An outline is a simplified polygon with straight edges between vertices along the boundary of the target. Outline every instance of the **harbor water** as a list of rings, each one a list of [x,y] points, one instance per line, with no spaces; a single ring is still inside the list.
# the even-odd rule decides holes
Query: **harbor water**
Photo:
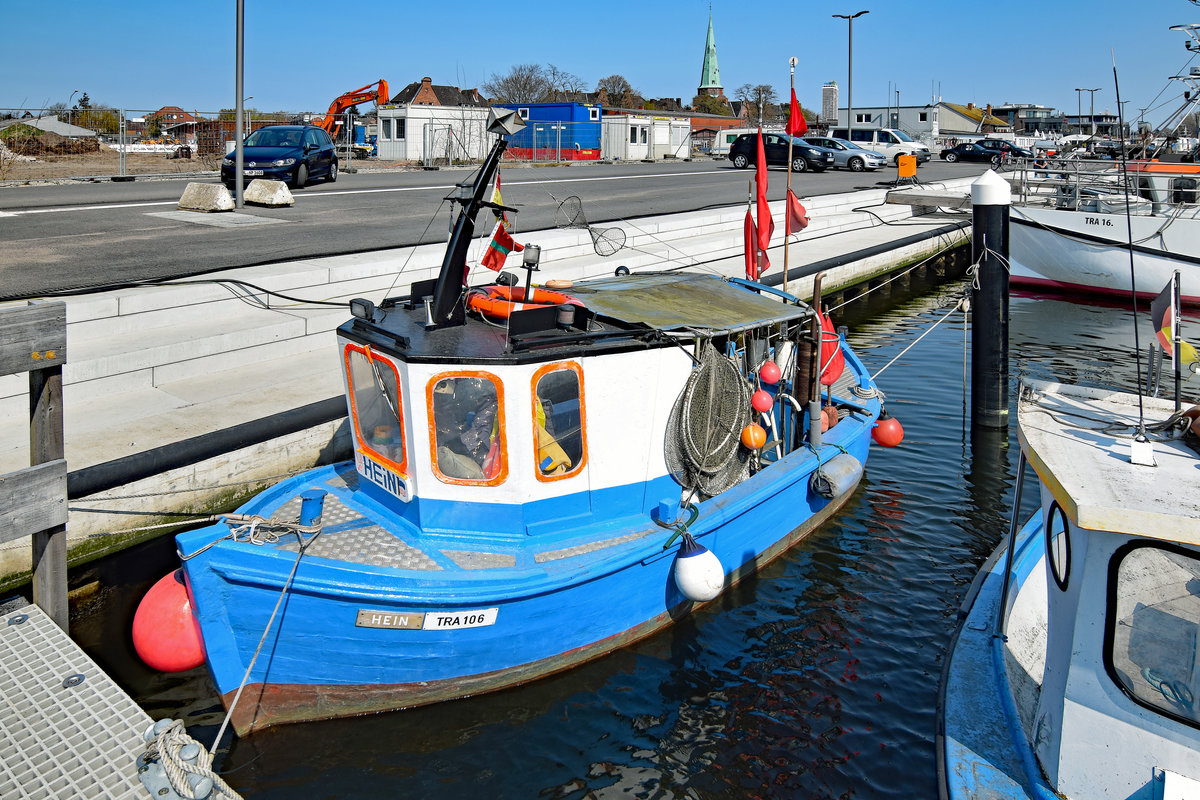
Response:
[[[960,311],[945,317],[966,289],[962,282],[938,287],[912,285],[902,294],[879,292],[833,313],[837,323],[849,325],[849,341],[874,373],[930,328],[929,335],[879,375],[888,411],[904,425],[905,441],[898,449],[873,448],[862,486],[837,517],[752,578],[668,631],[577,669],[516,689],[402,712],[273,728],[227,744],[216,766],[246,798],[818,798],[937,797],[935,742],[939,677],[962,598],[983,561],[1007,530],[1017,452],[1016,434],[972,434],[968,413],[969,334]],[[72,618],[72,635],[155,717],[182,717],[197,740],[210,744],[224,714],[203,669],[173,676],[153,674],[133,656],[128,627],[137,601],[154,580],[175,566],[172,542],[163,540],[76,571],[73,583],[97,589]],[[1136,385],[1133,315],[1125,309],[1014,295],[1011,307],[1010,374],[1014,385],[1022,375],[1131,390]],[[1154,337],[1144,312],[1140,322],[1142,348]],[[1034,481],[1028,481],[1024,509],[1034,508]]]

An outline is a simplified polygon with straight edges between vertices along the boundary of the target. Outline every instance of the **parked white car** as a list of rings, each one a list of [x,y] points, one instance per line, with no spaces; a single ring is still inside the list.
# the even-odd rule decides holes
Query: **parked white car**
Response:
[[[927,146],[915,140],[902,130],[887,128],[860,128],[856,127],[851,130],[836,128],[829,133],[834,138],[846,139],[865,149],[874,151],[883,155],[892,163],[898,163],[897,159],[902,155],[912,155],[916,157],[918,165],[930,160],[931,153]]]

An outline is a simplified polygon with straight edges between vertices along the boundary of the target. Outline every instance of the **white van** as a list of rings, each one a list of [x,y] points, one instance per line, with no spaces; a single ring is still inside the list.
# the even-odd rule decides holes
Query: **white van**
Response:
[[[848,139],[859,146],[882,154],[895,164],[900,155],[912,155],[916,157],[918,166],[931,159],[931,153],[925,145],[914,140],[902,130],[887,128],[855,128],[850,131],[844,128],[833,128],[829,135],[836,138]],[[851,135],[847,136],[848,131]]]

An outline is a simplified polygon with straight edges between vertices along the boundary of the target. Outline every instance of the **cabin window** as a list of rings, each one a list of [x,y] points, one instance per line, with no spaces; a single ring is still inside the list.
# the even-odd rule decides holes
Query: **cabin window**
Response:
[[[406,137],[406,118],[396,118],[394,121],[394,139],[399,140],[404,140]]]
[[[392,140],[392,120],[388,118],[384,118],[380,120],[381,124],[381,138],[385,140]]]
[[[598,121],[600,118],[600,108],[589,108],[589,121]]]
[[[923,123],[928,121],[928,112],[918,112],[918,121]]]
[[[368,347],[348,345],[345,351],[346,368],[355,436],[360,449],[379,457],[402,474],[406,472],[403,413],[398,387],[399,381],[396,367],[390,360],[375,353]]]
[[[1153,191],[1149,180],[1145,178],[1138,178],[1138,187],[1137,194],[1141,197],[1152,202],[1154,201]]]
[[[1117,551],[1110,567],[1108,615],[1106,622],[1106,666],[1110,674],[1127,694],[1142,706],[1200,728],[1200,557],[1200,553],[1173,546],[1135,543]]]
[[[430,433],[433,454],[432,463],[436,476],[445,483],[495,485],[503,481],[507,472],[503,395],[499,379],[485,372],[469,372],[435,376],[428,384],[428,405],[431,417]]]
[[[528,107],[523,107],[518,109],[518,114],[520,118],[524,120],[528,120],[530,111]]]
[[[578,473],[582,468],[586,454],[585,421],[581,368],[576,364],[568,362],[548,365],[539,369],[533,377],[534,457],[537,479],[545,481],[561,479]]]
[[[640,132],[642,145],[647,143],[647,139],[648,127],[643,126]]]
[[[1058,503],[1054,501],[1051,505],[1047,515],[1048,519],[1044,528],[1047,559],[1053,580],[1061,591],[1065,591],[1068,584],[1071,562],[1071,551],[1068,525],[1065,513]]]
[[[1190,178],[1178,178],[1173,180],[1171,184],[1172,188],[1171,197],[1174,204],[1197,204],[1197,183],[1196,179]]]

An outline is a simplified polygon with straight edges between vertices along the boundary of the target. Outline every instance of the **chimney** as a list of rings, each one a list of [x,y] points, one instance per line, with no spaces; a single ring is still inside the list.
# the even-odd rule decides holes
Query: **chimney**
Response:
[[[986,107],[986,114],[990,116],[993,112],[993,108],[992,104],[988,103]]]
[[[968,102],[967,107],[968,111],[969,110],[976,108],[974,107],[973,102]]]

